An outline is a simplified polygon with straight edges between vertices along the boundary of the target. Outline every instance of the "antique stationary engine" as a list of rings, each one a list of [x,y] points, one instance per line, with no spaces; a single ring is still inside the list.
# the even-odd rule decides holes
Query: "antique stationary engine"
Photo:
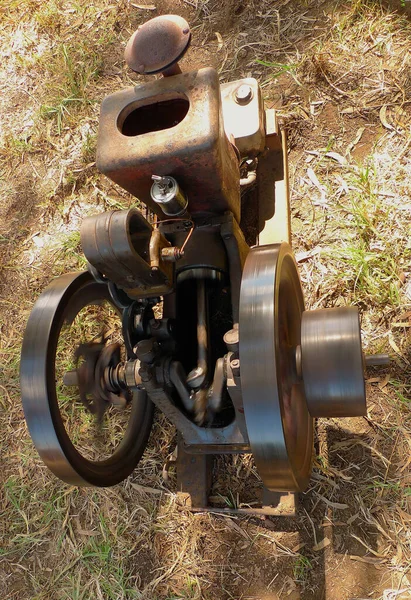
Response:
[[[366,414],[363,358],[358,310],[353,306],[307,311],[290,240],[285,138],[278,129],[274,110],[265,110],[260,87],[252,77],[220,85],[217,73],[212,67],[182,73],[177,62],[189,47],[191,32],[185,19],[168,14],[148,21],[133,34],[124,53],[129,67],[140,74],[161,74],[158,78],[112,94],[102,102],[96,163],[101,172],[137,198],[136,207],[87,217],[81,225],[81,245],[89,266],[86,272],[65,274],[52,282],[35,303],[25,331],[21,361],[21,388],[25,415],[32,438],[42,459],[58,478],[75,485],[111,486],[130,475],[147,447],[155,405],[177,429],[180,441],[180,459],[225,453],[252,453],[262,482],[268,490],[303,491],[309,482],[313,449],[313,418]],[[385,362],[385,357],[373,357],[369,363]]]

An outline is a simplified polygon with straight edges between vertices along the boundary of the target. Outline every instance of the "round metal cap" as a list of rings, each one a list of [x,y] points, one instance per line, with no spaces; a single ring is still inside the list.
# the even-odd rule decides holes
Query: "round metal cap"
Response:
[[[304,308],[302,289],[295,261],[290,246],[285,243],[253,248],[247,256],[242,278],[240,298],[239,343],[241,384],[247,430],[251,448],[259,474],[267,488],[276,491],[302,491],[307,487],[311,470],[313,447],[313,421],[308,412],[303,385],[296,372],[295,351],[300,342],[301,318]]]
[[[176,63],[184,54],[188,47],[191,39],[190,27],[185,19],[176,15],[162,15],[148,21],[137,29],[128,42],[125,51],[125,60],[127,64],[133,71],[143,74],[155,74],[166,70]]]
[[[354,307],[336,307],[338,308],[321,309],[304,312],[302,318],[301,341],[301,365],[303,382],[309,411],[312,417],[348,417],[365,415],[367,411],[366,405],[363,358],[361,343],[361,333],[358,309]]]

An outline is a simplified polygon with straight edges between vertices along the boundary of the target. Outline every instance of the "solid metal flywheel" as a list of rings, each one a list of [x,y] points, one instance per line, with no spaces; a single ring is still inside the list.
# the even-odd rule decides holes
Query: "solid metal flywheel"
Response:
[[[92,350],[97,344],[88,337],[95,307],[98,328],[103,324],[102,313],[110,308],[115,315],[119,311],[113,304],[106,285],[95,282],[89,272],[67,274],[54,280],[40,296],[34,306],[26,327],[21,358],[21,389],[24,412],[32,438],[41,457],[52,472],[66,482],[73,485],[92,486],[110,486],[120,482],[132,472],[144,451],[152,425],[153,407],[144,390],[135,389],[128,411],[115,411],[108,400],[110,392],[105,393],[106,399],[102,398],[102,389],[96,394],[95,383],[92,390],[81,385],[80,374],[86,372],[85,378],[95,382],[101,379],[97,374],[99,370],[97,362],[91,367],[84,361],[82,369],[70,370],[73,351],[77,347]],[[91,413],[98,414],[97,400],[107,414],[98,433],[100,443],[94,450],[92,442],[96,432]],[[87,405],[82,411],[80,387],[84,387]],[[89,427],[89,438],[83,439],[81,428]],[[118,430],[113,433],[106,425],[106,421],[114,427]],[[104,356],[104,351],[96,352],[96,356]],[[83,413],[85,420],[79,421]]]
[[[313,443],[313,417],[355,416],[366,414],[365,393],[359,319],[357,309],[352,307],[311,311],[304,311],[304,303],[300,280],[292,251],[287,243],[252,248],[247,258],[242,279],[240,303],[240,352],[242,393],[249,440],[259,473],[268,489],[299,491],[305,489],[310,475]]]
[[[296,372],[295,350],[301,343],[301,319],[304,309],[304,301],[299,277],[291,249],[287,244],[254,247],[248,255],[243,274],[240,302],[240,356],[242,393],[249,440],[259,473],[268,489],[291,491],[305,490],[310,476],[313,446],[313,421],[309,413],[302,383]]]

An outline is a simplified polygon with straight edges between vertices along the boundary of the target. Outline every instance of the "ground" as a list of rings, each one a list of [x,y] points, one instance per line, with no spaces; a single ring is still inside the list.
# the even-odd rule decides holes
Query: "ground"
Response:
[[[411,99],[410,9],[407,1],[213,0],[153,0],[153,4],[118,1],[4,0],[0,7],[0,365],[0,456],[2,484],[0,495],[0,592],[3,599],[59,599],[230,600],[321,599],[332,600],[404,600],[411,597],[410,355],[411,297],[410,239],[411,203]],[[34,300],[54,276],[84,267],[77,233],[82,216],[112,207],[133,205],[134,199],[96,172],[94,160],[99,104],[105,95],[140,80],[125,67],[122,56],[126,41],[138,25],[152,16],[173,11],[189,19],[193,29],[193,46],[181,63],[184,70],[209,64],[217,68],[223,81],[252,75],[262,83],[266,105],[275,107],[288,134],[292,198],[293,242],[309,307],[355,304],[361,310],[363,342],[366,352],[390,352],[394,360],[388,370],[367,373],[368,417],[318,421],[315,466],[309,490],[301,496],[297,518],[267,519],[230,517],[181,511],[176,504],[174,471],[166,478],[163,468],[174,448],[176,434],[159,414],[146,453],[132,476],[113,489],[71,488],[50,475],[36,454],[26,428],[19,395],[19,356],[23,329]],[[251,459],[219,459],[214,492],[233,504],[239,504],[258,478]]]

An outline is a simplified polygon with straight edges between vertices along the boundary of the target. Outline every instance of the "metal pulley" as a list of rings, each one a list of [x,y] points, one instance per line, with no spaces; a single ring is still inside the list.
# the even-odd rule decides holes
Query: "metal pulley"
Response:
[[[361,345],[361,330],[358,309],[354,307],[340,307],[306,311],[302,314],[301,334],[301,372],[309,413],[314,417],[344,417],[361,416],[366,414],[366,404],[363,357]]]

